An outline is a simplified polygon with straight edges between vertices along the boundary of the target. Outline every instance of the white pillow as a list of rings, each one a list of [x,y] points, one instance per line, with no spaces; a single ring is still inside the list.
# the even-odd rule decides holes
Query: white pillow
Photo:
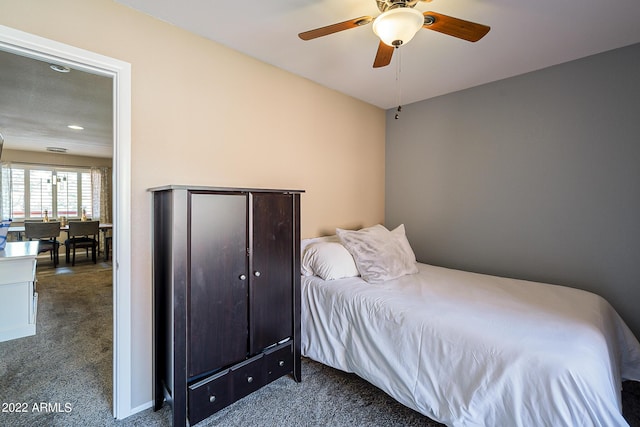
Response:
[[[387,230],[383,225],[377,225],[356,231],[336,229],[336,232],[342,243],[352,256],[363,279],[370,283],[379,283],[408,274],[414,274],[418,272],[415,255],[406,238],[404,224],[391,231]]]
[[[320,242],[340,242],[338,236],[334,234],[334,235],[318,237],[303,239],[301,241],[301,254],[304,254],[306,247],[313,243]]]
[[[406,237],[405,228],[404,224],[402,224],[397,227],[390,232],[395,237],[403,252],[407,262],[412,264],[416,264],[416,257]],[[415,265],[416,271],[417,273],[417,265]]]
[[[302,266],[303,274],[308,275],[315,275],[320,277],[324,280],[333,280],[348,277],[354,277],[359,275],[353,257],[340,242],[322,241],[308,244],[305,249],[302,258]]]
[[[305,265],[302,261],[307,247],[314,243],[321,242],[340,242],[340,241],[337,235],[332,235],[330,236],[326,236],[318,237],[303,239],[301,241],[301,274],[304,276],[313,276],[314,274],[313,270],[311,265]]]

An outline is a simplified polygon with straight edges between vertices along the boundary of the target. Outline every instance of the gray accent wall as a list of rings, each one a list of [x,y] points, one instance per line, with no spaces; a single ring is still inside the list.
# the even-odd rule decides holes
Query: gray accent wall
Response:
[[[600,294],[612,304],[640,339],[640,44],[630,46],[421,102],[404,106],[398,120],[394,120],[395,110],[387,110],[386,161],[386,226],[393,227],[405,223],[408,237],[419,261],[452,268],[576,287]]]

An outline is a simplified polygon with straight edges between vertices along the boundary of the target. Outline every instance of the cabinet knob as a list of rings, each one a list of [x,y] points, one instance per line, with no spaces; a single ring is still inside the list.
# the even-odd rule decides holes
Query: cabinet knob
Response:
[[[260,271],[255,271],[254,274],[255,277],[259,277],[261,275]]]
[[[246,281],[246,276],[245,274],[241,274],[239,277],[239,279],[244,281],[245,279]]]
[[[283,367],[285,364],[286,363],[282,360],[280,360],[278,364],[279,364],[280,367]]]
[[[249,376],[247,379],[248,384],[249,383],[252,383],[254,379],[252,378],[254,377]]]
[[[214,395],[211,395],[209,398],[209,402],[211,403],[215,402],[216,398]]]

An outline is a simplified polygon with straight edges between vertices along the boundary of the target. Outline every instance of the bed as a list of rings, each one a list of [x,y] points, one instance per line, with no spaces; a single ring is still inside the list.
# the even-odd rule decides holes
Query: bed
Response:
[[[323,364],[358,375],[384,391],[401,403],[435,420],[450,426],[623,426],[628,425],[621,413],[621,380],[640,380],[640,344],[610,304],[598,295],[573,288],[459,271],[416,262],[402,229],[385,232],[385,237],[366,243],[370,265],[395,257],[390,252],[403,252],[409,258],[397,277],[388,277],[376,270],[373,281],[358,254],[340,234],[346,231],[338,229],[338,236],[303,241],[301,294],[302,354]]]

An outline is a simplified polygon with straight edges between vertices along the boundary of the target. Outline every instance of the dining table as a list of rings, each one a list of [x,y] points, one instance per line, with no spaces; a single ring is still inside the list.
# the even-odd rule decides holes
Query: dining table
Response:
[[[25,231],[25,225],[16,225],[8,227],[8,233],[11,233],[15,235],[17,241],[23,241],[23,235]],[[113,228],[113,223],[99,223],[99,230],[104,233],[105,233]],[[69,228],[68,223],[60,226],[61,232],[68,232]],[[100,253],[100,246],[98,243],[98,253]]]

